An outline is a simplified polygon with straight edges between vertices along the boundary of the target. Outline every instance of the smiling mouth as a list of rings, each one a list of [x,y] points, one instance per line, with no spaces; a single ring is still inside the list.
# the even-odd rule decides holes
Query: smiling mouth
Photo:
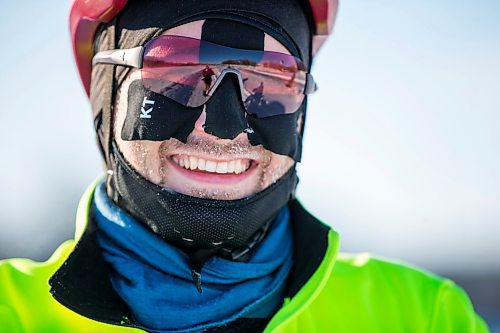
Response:
[[[186,170],[215,174],[229,174],[239,175],[249,170],[256,162],[249,159],[235,159],[224,161],[215,161],[201,158],[189,155],[174,155],[170,158],[175,164]]]

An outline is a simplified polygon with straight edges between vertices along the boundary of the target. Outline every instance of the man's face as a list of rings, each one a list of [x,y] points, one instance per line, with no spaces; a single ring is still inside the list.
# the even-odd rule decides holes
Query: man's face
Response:
[[[129,141],[122,140],[120,135],[126,118],[127,108],[128,88],[131,83],[140,78],[140,70],[133,70],[122,84],[118,90],[116,103],[115,132],[115,139],[122,154],[137,172],[151,182],[179,193],[202,198],[208,198],[220,200],[233,200],[243,198],[261,191],[269,186],[285,174],[295,162],[290,157],[276,154],[260,146],[252,146],[246,133],[240,133],[234,140],[222,139],[205,132],[203,128],[207,113],[202,113],[196,122],[193,131],[189,134],[186,144],[174,138],[164,141],[149,141],[145,140]],[[190,37],[201,38],[194,32],[201,31],[200,26],[204,21],[195,21],[168,30],[163,34],[169,34]],[[265,50],[290,54],[288,50],[276,40],[266,34]]]

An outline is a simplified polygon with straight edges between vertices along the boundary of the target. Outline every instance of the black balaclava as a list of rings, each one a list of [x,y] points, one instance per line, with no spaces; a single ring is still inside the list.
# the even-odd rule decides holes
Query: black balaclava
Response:
[[[117,89],[130,71],[125,66],[96,65],[92,71],[91,99],[97,134],[109,170],[107,184],[108,194],[118,205],[149,226],[152,230],[163,238],[194,254],[194,266],[200,266],[206,257],[217,252],[237,261],[262,238],[271,222],[293,194],[297,181],[294,167],[275,183],[263,191],[244,199],[227,201],[195,198],[174,192],[151,183],[134,171],[121,154],[112,138],[113,110]],[[138,46],[161,34],[164,30],[184,23],[203,19],[208,28],[202,34],[202,39],[233,47],[256,49],[260,47],[258,38],[246,41],[242,38],[235,38],[235,33],[247,33],[252,29],[265,32],[281,42],[293,54],[310,66],[311,54],[311,26],[306,17],[306,9],[296,0],[270,1],[266,0],[212,0],[208,1],[190,0],[177,1],[165,0],[153,0],[145,1],[131,0],[117,18],[101,29],[96,40],[96,51],[119,48],[124,49]],[[248,134],[251,145],[259,145],[278,154],[291,156],[295,161],[300,161],[301,145],[301,134],[296,132],[298,119],[304,116],[306,99],[296,113],[259,119],[245,114],[234,75],[228,74],[206,105],[207,113],[205,131],[218,137],[231,139],[249,128]],[[164,118],[158,118],[156,125],[142,126],[136,122],[126,120],[121,135],[124,140],[152,139],[148,135],[163,135],[154,139],[163,141],[173,137],[185,143],[204,107],[187,108],[163,96],[148,90],[138,80],[129,86],[128,94],[129,110],[140,110],[145,97],[153,99],[161,109]],[[224,33],[223,26],[230,27],[231,33]]]

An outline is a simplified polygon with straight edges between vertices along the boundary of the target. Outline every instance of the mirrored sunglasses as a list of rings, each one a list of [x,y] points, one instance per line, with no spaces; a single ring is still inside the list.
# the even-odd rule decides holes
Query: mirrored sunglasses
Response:
[[[141,82],[147,89],[167,97],[187,107],[198,107],[206,103],[215,92],[225,75],[232,74],[237,76],[242,100],[246,112],[260,118],[296,112],[304,100],[305,95],[313,93],[317,90],[313,77],[307,72],[305,64],[299,59],[291,55],[272,51],[237,49],[194,38],[170,35],[162,35],[151,40],[144,46],[128,49],[121,49],[98,52],[93,59],[93,64],[110,64],[133,67],[141,70]]]

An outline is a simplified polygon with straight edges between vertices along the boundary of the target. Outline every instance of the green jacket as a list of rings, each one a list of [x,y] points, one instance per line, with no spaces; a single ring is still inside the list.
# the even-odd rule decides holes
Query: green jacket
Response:
[[[302,332],[398,332],[477,333],[488,332],[488,328],[480,317],[476,314],[468,297],[463,290],[451,281],[402,264],[374,258],[368,254],[354,255],[338,254],[339,243],[338,234],[309,215],[296,201],[290,204],[296,248],[294,255],[295,263],[287,296],[281,309],[276,313],[267,326],[265,332],[281,333]],[[47,262],[40,263],[25,259],[13,259],[0,261],[0,333],[106,332],[144,332],[128,319],[127,307],[116,297],[105,272],[103,260],[96,255],[91,210],[94,185],[84,195],[77,213],[77,223],[75,239],[63,243]]]

